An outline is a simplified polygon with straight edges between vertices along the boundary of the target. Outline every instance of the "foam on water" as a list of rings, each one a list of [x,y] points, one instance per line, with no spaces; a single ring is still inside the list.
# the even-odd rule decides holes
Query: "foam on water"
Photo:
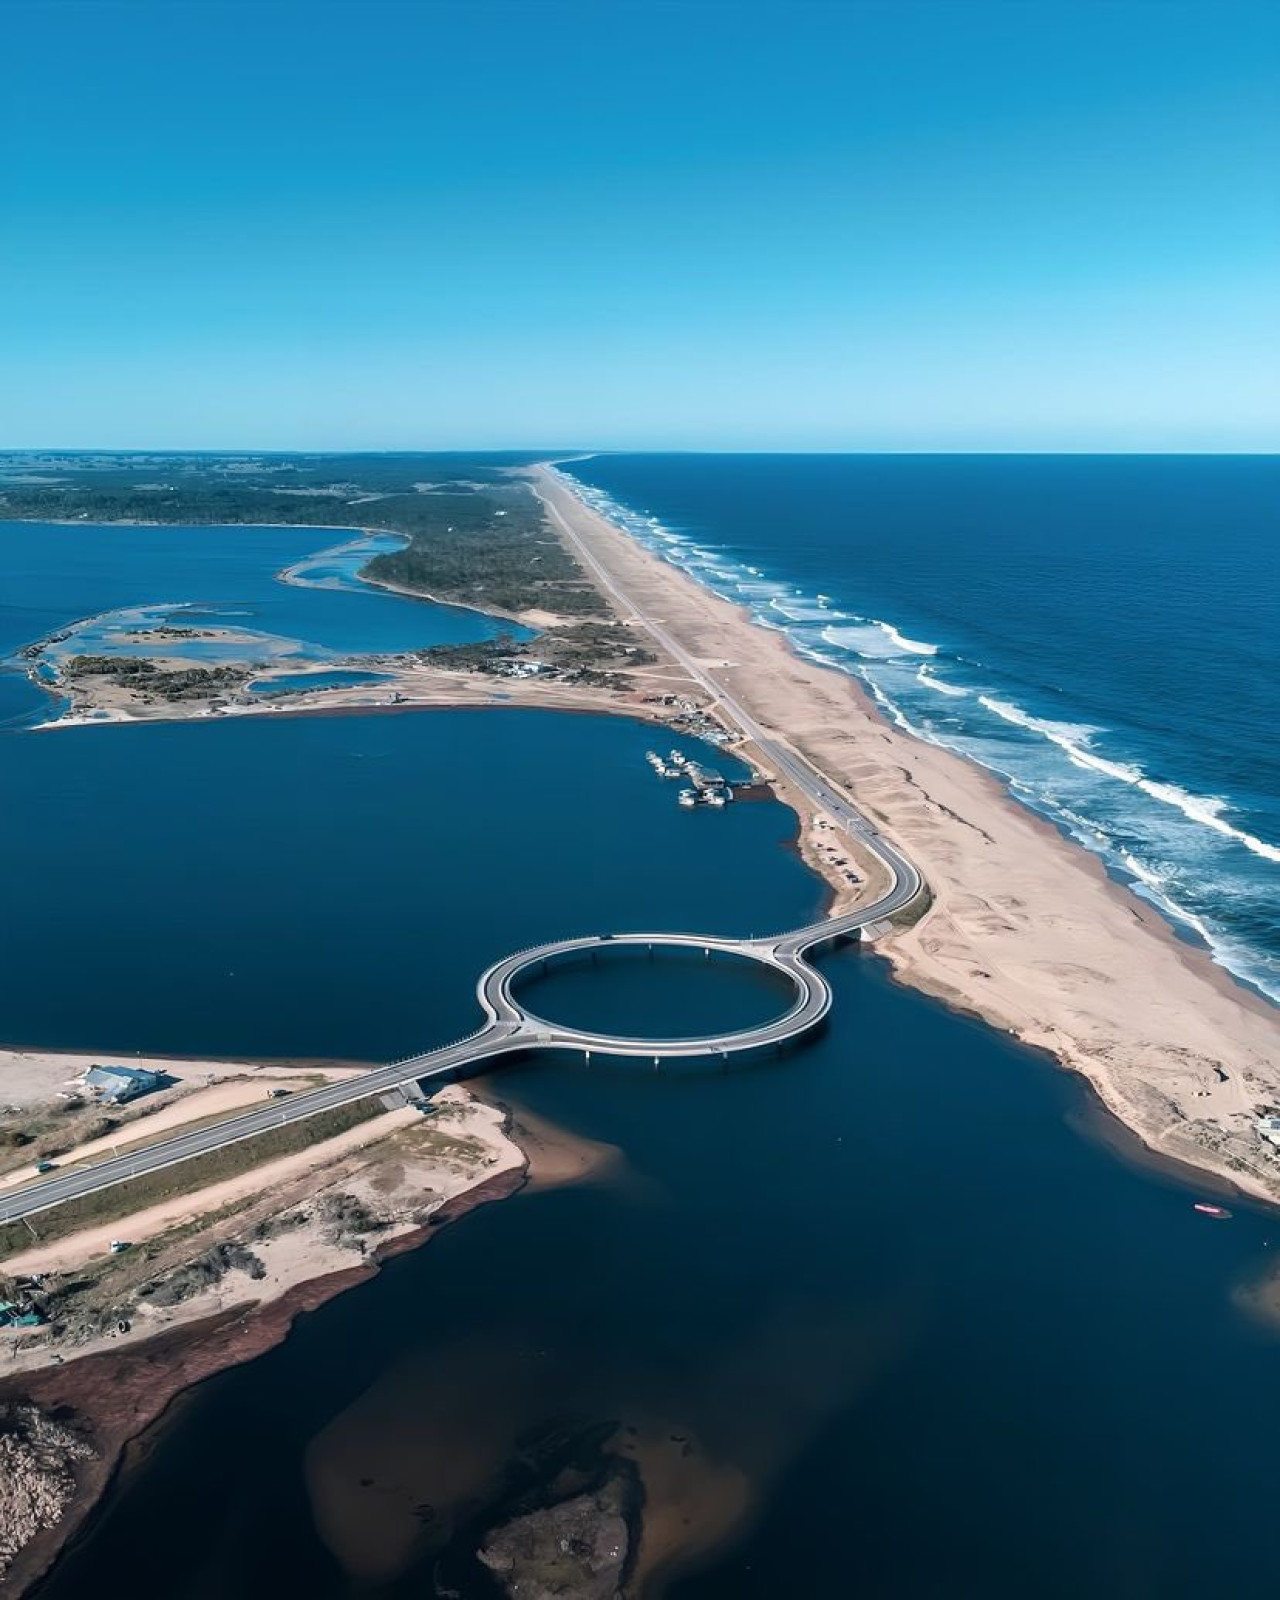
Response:
[[[944,695],[956,698],[967,698],[969,694],[968,690],[961,686],[947,682],[937,677],[932,673],[927,665],[922,665],[916,674],[918,682],[924,686]]]
[[[804,657],[860,677],[885,715],[901,730],[970,758],[1007,782],[1018,798],[1098,855],[1176,925],[1204,940],[1220,963],[1274,999],[1280,1000],[1280,963],[1270,951],[1222,924],[1221,908],[1256,914],[1259,926],[1274,917],[1274,890],[1240,869],[1235,851],[1267,863],[1280,863],[1280,846],[1234,821],[1230,799],[1198,794],[1164,776],[1155,777],[1124,749],[1122,733],[1083,719],[1037,715],[1019,704],[1019,692],[996,667],[903,630],[910,622],[860,613],[854,595],[801,589],[757,563],[735,560],[732,551],[669,525],[650,513],[638,515],[604,491],[569,477],[569,486],[595,510],[703,584],[747,607],[758,624],[784,633]]]
[[[789,620],[796,622],[826,622],[830,619],[846,620],[843,613],[832,611],[818,601],[808,602],[802,597],[798,596],[794,598],[776,597],[770,601],[771,607]]]
[[[891,659],[909,655],[937,655],[936,645],[907,638],[892,624],[873,618],[862,618],[856,626],[824,628],[824,635],[830,643],[849,649],[865,659]]]
[[[1100,730],[1088,726],[1059,723],[1029,715],[1018,707],[981,694],[978,701],[1003,719],[1041,735],[1064,750],[1073,763],[1134,787],[1163,804],[1174,807],[1190,820],[1237,842],[1263,859],[1280,863],[1280,848],[1256,837],[1226,821],[1220,813],[1229,807],[1225,800],[1191,794],[1175,785],[1151,780],[1137,766],[1102,757],[1090,748],[1090,738]]]

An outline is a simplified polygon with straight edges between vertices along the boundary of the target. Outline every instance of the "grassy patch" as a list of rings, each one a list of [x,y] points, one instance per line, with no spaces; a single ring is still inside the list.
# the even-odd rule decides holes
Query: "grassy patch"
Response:
[[[933,895],[927,884],[923,884],[918,894],[909,904],[893,914],[886,920],[896,929],[906,929],[918,923],[931,908],[933,903]]]

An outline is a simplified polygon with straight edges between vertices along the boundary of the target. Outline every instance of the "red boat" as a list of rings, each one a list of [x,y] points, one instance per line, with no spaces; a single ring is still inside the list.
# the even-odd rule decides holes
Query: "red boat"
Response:
[[[1214,1204],[1198,1202],[1192,1207],[1196,1212],[1220,1220],[1227,1220],[1231,1218],[1232,1214],[1228,1209]]]

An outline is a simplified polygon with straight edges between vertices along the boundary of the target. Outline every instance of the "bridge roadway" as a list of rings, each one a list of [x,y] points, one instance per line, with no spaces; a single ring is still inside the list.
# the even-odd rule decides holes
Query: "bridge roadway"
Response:
[[[777,1048],[815,1029],[827,1015],[832,1000],[829,984],[805,957],[814,948],[850,937],[911,904],[923,887],[919,871],[854,806],[799,755],[769,735],[713,676],[658,625],[640,614],[563,518],[554,501],[543,497],[548,511],[583,562],[624,611],[630,611],[753,742],[765,763],[841,826],[887,869],[890,885],[874,903],[770,937],[740,940],[668,932],[594,935],[558,941],[513,954],[495,963],[481,976],[476,989],[486,1020],[479,1030],[462,1040],[260,1108],[96,1163],[71,1168],[0,1196],[0,1223],[32,1216],[56,1205],[320,1113],[417,1082],[428,1086],[470,1075],[507,1054],[541,1050],[562,1050],[651,1059],[719,1058]],[[574,1029],[540,1018],[523,1006],[514,992],[519,980],[557,958],[635,945],[692,949],[757,961],[789,979],[796,997],[788,1010],[765,1024],[739,1031],[682,1039],[625,1038]]]

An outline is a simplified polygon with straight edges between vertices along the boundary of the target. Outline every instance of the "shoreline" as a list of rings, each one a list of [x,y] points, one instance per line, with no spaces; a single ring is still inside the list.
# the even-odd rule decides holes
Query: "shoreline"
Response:
[[[0,1419],[25,1413],[63,1428],[61,1506],[51,1517],[47,1497],[59,1492],[19,1450],[0,1528],[0,1588],[18,1595],[44,1575],[100,1506],[123,1463],[182,1396],[209,1377],[254,1359],[285,1341],[296,1318],[377,1275],[387,1261],[420,1248],[440,1229],[483,1204],[515,1194],[535,1175],[540,1159],[517,1143],[516,1117],[505,1105],[454,1088],[444,1091],[439,1115],[426,1123],[408,1106],[237,1179],[192,1191],[138,1212],[96,1230],[105,1235],[120,1230],[160,1260],[160,1282],[191,1249],[206,1250],[220,1240],[249,1241],[260,1263],[249,1279],[236,1272],[178,1300],[134,1303],[128,1324],[29,1349],[15,1343],[0,1379]],[[104,1246],[90,1227],[40,1252],[58,1272],[76,1274],[101,1259]],[[355,1236],[339,1236],[322,1222],[325,1195],[374,1206],[375,1223],[359,1225]],[[188,1236],[191,1217],[204,1221],[193,1248]]]
[[[426,1224],[386,1240],[358,1264],[297,1282],[275,1299],[231,1306],[208,1317],[161,1332],[124,1352],[102,1351],[67,1362],[0,1379],[0,1405],[28,1402],[49,1415],[69,1406],[79,1428],[88,1420],[97,1450],[76,1475],[75,1494],[62,1518],[24,1545],[0,1581],[15,1600],[47,1575],[67,1548],[86,1533],[93,1518],[104,1509],[115,1482],[129,1469],[130,1459],[183,1396],[207,1379],[262,1356],[285,1342],[297,1318],[378,1275],[385,1263],[426,1244],[441,1229],[487,1203],[511,1197],[528,1183],[528,1157],[520,1165],[486,1177],[443,1203]]]
[[[662,720],[659,713],[642,702],[623,698],[634,691],[580,685],[553,677],[525,680],[484,678],[480,674],[431,665],[418,650],[349,652],[328,663],[263,665],[253,679],[269,683],[273,675],[297,677],[313,670],[318,678],[335,669],[377,673],[377,683],[309,691],[302,689],[277,697],[247,695],[225,704],[218,689],[210,689],[210,701],[162,701],[143,709],[136,701],[119,703],[110,685],[97,691],[101,698],[76,705],[75,692],[60,678],[52,682],[38,676],[40,657],[23,658],[26,653],[117,613],[110,610],[75,619],[39,639],[23,642],[0,665],[21,673],[32,686],[66,708],[46,719],[26,724],[22,731],[45,732],[69,728],[141,722],[166,722],[353,710],[409,709],[501,705],[516,700],[551,710],[628,710],[644,720]],[[341,524],[247,523],[174,524],[126,519],[105,520],[12,518],[7,520],[65,526],[245,527],[347,533],[353,537],[312,551],[273,574],[274,580],[292,588],[343,590],[343,586],[312,582],[295,574],[305,564],[350,551],[371,537],[387,537],[410,542],[411,536],[398,530]],[[367,563],[352,574],[356,583],[369,589],[498,622],[509,622],[536,634],[573,625],[578,619],[536,607],[518,611],[453,599],[367,575]],[[138,651],[142,659],[164,660],[162,652]],[[125,610],[166,609],[160,602]],[[176,657],[169,664],[179,668],[185,663]]]
[[[878,946],[899,981],[1020,1038],[1088,1079],[1105,1108],[1156,1154],[1207,1172],[1262,1201],[1280,1202],[1280,1161],[1252,1128],[1265,1106],[1280,1103],[1280,1011],[1177,933],[1165,917],[1108,875],[1104,863],[1019,802],[986,769],[893,727],[852,675],[801,657],[785,635],[759,626],[746,609],[706,589],[588,506],[550,463],[529,469],[544,504],[564,518],[571,537],[619,583],[641,622],[651,614],[781,742],[796,750],[845,791],[920,867],[935,898],[915,926],[888,934]],[[804,838],[809,808],[779,782],[778,796],[801,812]]]

